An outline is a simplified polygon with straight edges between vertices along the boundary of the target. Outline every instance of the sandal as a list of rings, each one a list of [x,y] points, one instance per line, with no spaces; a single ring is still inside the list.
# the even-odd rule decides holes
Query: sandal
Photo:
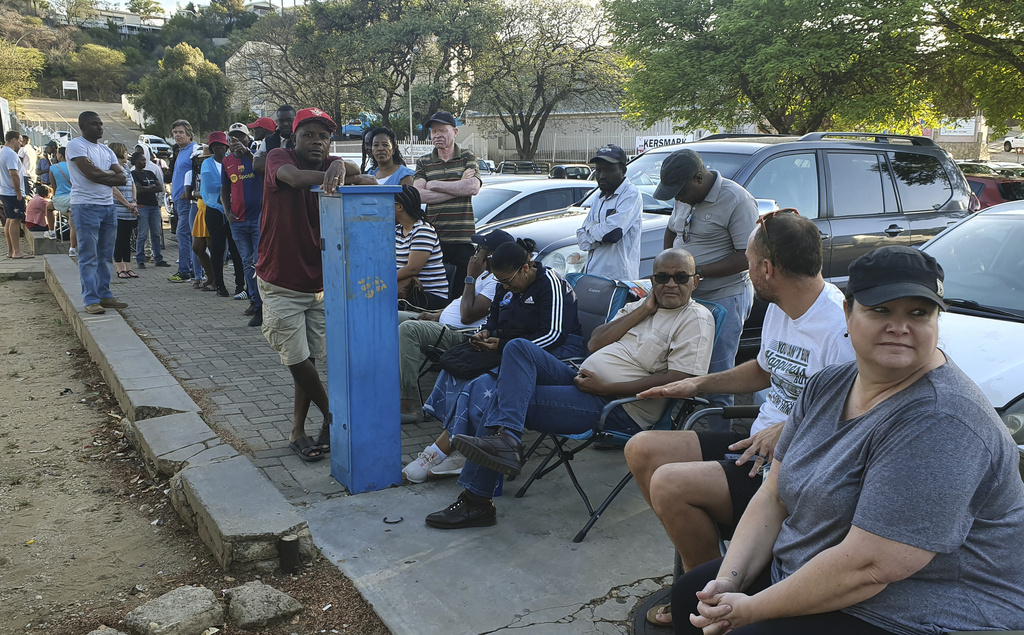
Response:
[[[323,452],[311,436],[305,436],[289,443],[290,446],[300,458],[305,462],[316,462],[323,458]]]
[[[668,627],[672,627],[673,624],[670,611],[671,607],[671,603],[664,603],[655,605],[649,609],[646,615],[647,622],[655,626]],[[668,619],[659,620],[658,616]]]
[[[330,453],[331,449],[330,427],[330,423],[325,421],[317,438],[317,443],[324,454]]]
[[[127,272],[127,277],[132,278],[138,278],[140,277],[137,273],[130,269],[125,272],[126,274]]]
[[[121,279],[125,279],[130,278],[127,271],[120,271],[117,273],[117,277]]]

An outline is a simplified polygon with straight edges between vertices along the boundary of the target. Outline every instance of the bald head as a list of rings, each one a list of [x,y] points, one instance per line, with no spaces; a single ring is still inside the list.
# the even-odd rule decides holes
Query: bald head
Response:
[[[695,266],[693,257],[688,251],[678,248],[671,248],[663,251],[654,259],[653,267],[655,272],[659,271],[659,265],[678,264],[687,267],[687,271],[693,271]]]

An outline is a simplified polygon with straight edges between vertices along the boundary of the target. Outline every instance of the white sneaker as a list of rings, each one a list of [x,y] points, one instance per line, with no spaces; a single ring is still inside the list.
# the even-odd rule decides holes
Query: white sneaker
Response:
[[[451,453],[442,461],[437,465],[427,470],[427,479],[441,478],[460,475],[467,459],[457,450],[453,449]]]
[[[77,249],[72,247],[73,248],[69,248],[69,252],[68,253],[69,257],[74,258],[78,257],[78,253]]]
[[[414,483],[422,483],[427,480],[428,470],[442,463],[443,460],[438,452],[434,451],[428,453],[429,447],[419,454],[417,459],[403,468],[402,472],[407,481]]]
[[[242,291],[234,295],[233,298],[236,300],[249,300],[250,298],[247,290],[243,289]]]
[[[45,238],[52,240],[56,240],[56,232],[54,231],[44,231],[43,233]]]

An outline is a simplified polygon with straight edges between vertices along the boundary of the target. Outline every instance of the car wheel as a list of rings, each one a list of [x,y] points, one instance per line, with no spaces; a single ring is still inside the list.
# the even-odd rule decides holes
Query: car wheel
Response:
[[[1012,151],[1012,147],[1011,142],[1007,141],[1005,142],[1004,143],[1004,151],[1006,152],[1010,152]]]

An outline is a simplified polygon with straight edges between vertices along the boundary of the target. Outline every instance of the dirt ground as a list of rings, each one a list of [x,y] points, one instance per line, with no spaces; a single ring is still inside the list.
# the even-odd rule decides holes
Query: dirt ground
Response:
[[[33,632],[82,635],[103,625],[115,628],[129,610],[182,584],[201,585],[219,591],[259,578],[255,573],[227,575],[212,560],[206,547],[179,521],[166,495],[167,482],[153,482],[119,430],[121,413],[96,368],[89,359],[43,281],[0,281],[0,373],[0,537],[0,635]],[[257,632],[263,635],[330,633],[387,634],[388,630],[347,579],[327,559],[319,558],[299,575],[263,574],[262,581],[294,596],[305,609],[289,623]],[[229,624],[218,632],[228,635],[244,632]]]

